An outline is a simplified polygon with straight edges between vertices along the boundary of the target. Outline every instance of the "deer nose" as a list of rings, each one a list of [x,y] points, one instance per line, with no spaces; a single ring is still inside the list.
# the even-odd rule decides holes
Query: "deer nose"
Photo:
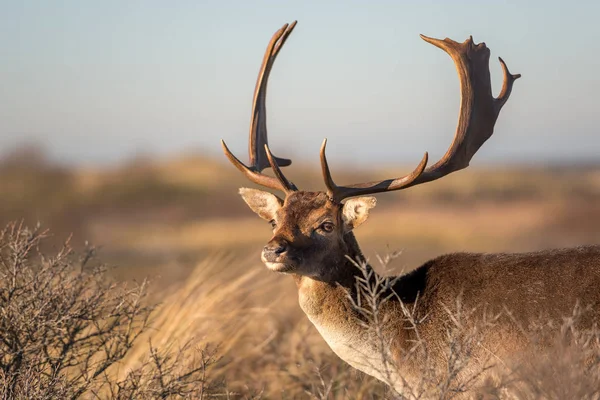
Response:
[[[275,257],[285,253],[288,247],[288,242],[284,240],[276,240],[278,241],[271,242],[266,245],[263,249],[263,253],[267,259],[269,256],[271,256]]]

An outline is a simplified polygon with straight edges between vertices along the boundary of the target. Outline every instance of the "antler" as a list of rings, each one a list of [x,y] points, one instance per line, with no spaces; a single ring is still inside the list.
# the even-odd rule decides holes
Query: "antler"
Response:
[[[447,38],[443,40],[431,38],[421,35],[422,39],[445,51],[454,61],[459,77],[461,92],[461,103],[457,128],[453,142],[443,157],[431,167],[425,169],[428,157],[427,153],[414,171],[405,177],[343,186],[337,186],[332,179],[325,154],[326,140],[321,147],[321,158],[322,170],[329,197],[338,202],[345,198],[362,195],[403,189],[438,179],[453,172],[467,167],[472,157],[489,137],[493,134],[493,129],[501,108],[509,98],[514,81],[519,78],[521,74],[511,75],[504,61],[499,58],[504,74],[504,83],[498,98],[492,97],[489,67],[489,50],[484,43],[474,44],[472,36],[461,44]]]
[[[279,167],[291,165],[291,160],[273,156],[268,147],[266,120],[266,98],[268,78],[278,53],[296,25],[297,20],[290,24],[286,24],[273,35],[266,50],[256,84],[254,94],[249,140],[249,151],[250,167],[247,166],[231,153],[223,140],[221,142],[224,152],[234,166],[244,173],[247,178],[260,185],[288,192],[297,190],[294,184],[286,179]],[[260,172],[270,166],[273,170],[276,177],[271,177]]]

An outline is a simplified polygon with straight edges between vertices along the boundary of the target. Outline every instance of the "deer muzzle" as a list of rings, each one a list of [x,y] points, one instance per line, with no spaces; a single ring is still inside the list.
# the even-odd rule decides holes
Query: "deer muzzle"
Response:
[[[288,272],[294,269],[294,265],[288,253],[290,246],[289,242],[287,240],[280,238],[274,238],[262,249],[261,259],[269,269],[278,272]]]

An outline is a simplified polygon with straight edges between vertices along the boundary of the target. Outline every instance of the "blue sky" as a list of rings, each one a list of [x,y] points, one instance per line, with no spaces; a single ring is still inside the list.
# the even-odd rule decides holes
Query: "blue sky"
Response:
[[[221,137],[244,158],[253,88],[264,50],[273,32],[284,23],[297,19],[298,25],[278,58],[270,81],[268,103],[270,142],[276,155],[318,162],[318,150],[323,138],[329,138],[328,152],[332,161],[417,163],[426,149],[434,159],[442,155],[453,137],[459,102],[458,83],[454,67],[448,55],[419,39],[419,34],[462,41],[472,33],[476,42],[485,41],[492,53],[491,68],[494,93],[499,91],[502,75],[496,58],[501,55],[513,73],[523,74],[501,114],[494,135],[475,158],[479,162],[596,160],[600,153],[598,97],[600,90],[600,23],[600,2],[517,1],[172,1],[0,1],[0,153],[24,142],[41,142],[54,159],[72,163],[112,163],[139,154],[171,155],[183,152],[202,152],[219,156]]]

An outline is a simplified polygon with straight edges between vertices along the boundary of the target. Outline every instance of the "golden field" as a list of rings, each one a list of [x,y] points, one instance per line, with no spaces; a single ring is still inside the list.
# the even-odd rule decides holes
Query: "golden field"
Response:
[[[41,252],[55,253],[70,234],[73,249],[83,253],[86,241],[97,248],[100,260],[109,265],[108,274],[118,281],[131,283],[149,279],[148,302],[159,304],[152,315],[150,328],[111,374],[120,376],[146,356],[148,339],[156,346],[180,346],[191,341],[194,347],[213,346],[220,360],[208,367],[208,373],[230,398],[393,398],[383,385],[353,370],[335,357],[299,309],[293,279],[266,271],[259,259],[260,250],[270,237],[269,225],[254,215],[238,196],[237,187],[250,185],[226,162],[192,155],[162,160],[136,160],[116,167],[89,169],[64,167],[47,162],[41,154],[29,148],[0,160],[0,224],[22,220],[31,227],[39,222],[53,234],[41,244]],[[378,254],[402,251],[390,266],[397,272],[410,270],[438,254],[459,251],[489,252],[504,251],[527,251],[547,248],[600,243],[600,166],[488,166],[461,171],[439,181],[401,192],[377,196],[379,201],[368,222],[355,232],[366,255],[374,260]],[[287,168],[289,177],[300,187],[317,191],[323,187],[317,166],[296,165]],[[363,178],[395,175],[391,168],[378,170],[340,172],[335,179],[341,183]]]

